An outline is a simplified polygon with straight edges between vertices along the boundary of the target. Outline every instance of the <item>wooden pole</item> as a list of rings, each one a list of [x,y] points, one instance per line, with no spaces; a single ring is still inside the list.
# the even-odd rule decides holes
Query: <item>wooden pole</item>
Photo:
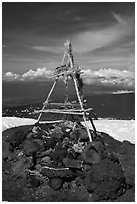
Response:
[[[65,51],[62,61],[61,65],[64,65],[65,60],[66,56],[66,51]]]
[[[56,77],[56,80],[55,80],[49,93],[45,102],[44,103],[42,110],[44,110],[47,105],[49,99],[53,91],[59,77]],[[39,122],[42,115],[42,112],[41,112],[37,120],[37,122]]]
[[[81,109],[47,109],[50,111],[56,111],[57,110],[58,112],[62,111],[62,112],[66,111],[67,112],[88,112],[88,114],[90,110],[91,112],[92,108],[88,108],[88,109],[81,110]],[[39,111],[41,111],[40,109]]]
[[[52,109],[54,110],[47,109],[49,110],[43,110],[35,111],[35,113],[39,113],[37,112],[44,113],[53,113],[64,114],[77,115],[84,115],[84,113],[80,112],[66,111],[58,110]]]
[[[65,83],[65,102],[68,102],[68,76],[66,76]]]
[[[80,97],[77,85],[77,82],[75,76],[72,77],[73,79],[76,91],[77,96],[82,110],[84,114],[83,115],[84,122],[86,127],[89,138],[89,141],[92,142],[92,139],[89,129],[86,118],[86,113],[84,111],[83,105]]]
[[[94,124],[92,119],[91,112],[90,110],[89,113],[89,119],[92,125],[95,135],[95,138],[97,136],[97,132]]]

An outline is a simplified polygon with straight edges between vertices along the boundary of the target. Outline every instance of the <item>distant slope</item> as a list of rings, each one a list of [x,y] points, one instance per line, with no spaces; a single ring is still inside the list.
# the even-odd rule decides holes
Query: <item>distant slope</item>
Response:
[[[127,94],[116,94],[112,95],[108,94],[96,95],[87,95],[86,98],[88,103],[88,107],[92,107],[97,116],[97,117],[106,118],[126,119],[135,119],[135,94],[133,93],[129,93]],[[35,110],[33,109],[41,109],[42,105],[42,102],[37,103],[36,104],[34,100],[34,103],[31,103],[27,105],[20,105],[11,107],[11,105],[3,105],[3,116],[7,116],[28,117],[32,117],[31,113]],[[58,98],[58,101],[61,101],[61,99]]]
[[[106,118],[107,117],[121,119],[135,119],[135,93],[112,94],[110,93],[118,91],[111,87],[104,87],[88,85],[84,85],[84,95],[88,102],[88,106],[93,108],[98,117]],[[3,114],[8,116],[8,114],[16,116],[22,116],[19,114],[16,113],[24,109],[28,109],[28,112],[32,112],[34,109],[42,106],[42,104],[46,98],[53,83],[52,81],[44,82],[3,82],[3,96],[2,100],[3,106]],[[64,94],[65,88],[63,81],[59,81],[56,85],[55,90],[51,96],[52,101],[60,102],[64,101],[65,93]],[[69,85],[69,100],[77,100],[76,94],[73,86],[72,81]],[[15,106],[11,109],[6,113],[7,105],[8,107]],[[29,115],[26,111],[25,117],[29,117]]]
[[[135,93],[128,93],[126,94],[109,94],[99,95],[89,96],[89,95],[86,97],[88,102],[88,105],[93,107],[95,112],[96,113],[98,117],[102,117],[103,118],[107,117],[121,119],[128,119],[135,118]]]

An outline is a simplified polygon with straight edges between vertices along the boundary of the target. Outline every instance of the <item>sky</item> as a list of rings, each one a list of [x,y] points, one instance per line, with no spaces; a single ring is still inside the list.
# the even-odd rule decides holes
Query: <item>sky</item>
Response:
[[[25,79],[34,79],[49,76],[51,71],[61,64],[61,62],[64,52],[64,44],[66,40],[70,40],[72,43],[75,62],[83,68],[88,77],[94,75],[94,79],[99,76],[104,77],[118,77],[122,77],[127,80],[128,75],[133,82],[135,67],[134,60],[135,32],[135,18],[135,4],[131,2],[122,3],[118,2],[111,2],[107,3],[103,2],[45,2],[41,3],[35,2],[2,2],[2,41],[3,45],[2,52],[3,79],[12,80]],[[130,79],[127,83],[131,83]]]

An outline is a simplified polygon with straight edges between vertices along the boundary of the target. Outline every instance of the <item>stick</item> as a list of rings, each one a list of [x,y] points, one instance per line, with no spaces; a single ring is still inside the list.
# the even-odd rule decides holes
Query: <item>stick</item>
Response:
[[[73,79],[75,86],[77,96],[82,110],[84,112],[83,117],[87,131],[89,137],[90,143],[92,141],[92,137],[91,137],[90,133],[87,122],[86,118],[86,114],[85,114],[83,106],[79,93],[77,85],[77,82],[75,77],[73,77]]]
[[[68,76],[66,76],[65,87],[65,102],[68,102]]]
[[[85,110],[77,109],[49,109],[45,110],[44,111],[51,112],[52,111],[57,111],[58,113],[63,112],[88,112],[92,110],[92,108],[88,108],[90,109],[83,109]],[[40,110],[37,110],[34,112],[38,113],[44,110]]]
[[[56,80],[55,80],[51,89],[49,93],[45,102],[44,103],[42,110],[44,110],[46,106],[51,95],[56,84],[59,77],[56,77]],[[39,122],[42,115],[42,112],[41,112],[37,120],[37,122]]]
[[[43,166],[42,169],[45,168],[52,170],[58,171],[61,170],[69,170],[69,168],[65,167],[67,168],[56,168],[45,166]]]
[[[63,103],[54,103],[50,102],[46,105],[51,105],[64,106],[70,106],[74,107],[77,106],[81,106],[79,104],[75,104],[74,102],[74,104],[69,102],[65,103],[67,102]],[[43,104],[44,106],[44,103]]]
[[[78,115],[82,115],[83,117],[84,113],[80,113],[76,112],[68,111],[54,110],[48,110],[50,109],[46,110],[43,110],[35,111],[35,113],[40,113],[38,112],[43,113],[55,113],[60,114],[58,113],[63,114],[67,114]]]

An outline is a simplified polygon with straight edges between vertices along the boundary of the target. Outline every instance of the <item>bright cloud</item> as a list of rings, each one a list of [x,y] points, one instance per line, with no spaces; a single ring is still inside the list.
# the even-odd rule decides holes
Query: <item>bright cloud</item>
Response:
[[[23,80],[41,80],[47,78],[49,78],[51,76],[52,72],[51,70],[47,70],[46,68],[38,68],[36,71],[32,70],[30,70],[22,75],[21,78]]]
[[[128,88],[132,90],[134,90],[135,84],[135,74],[136,73],[125,70],[122,71],[114,69],[101,69],[97,71],[93,71],[89,69],[87,70],[85,70],[83,75],[83,79],[86,84],[93,84],[107,86],[115,86],[113,87],[119,86],[125,88],[123,89]]]
[[[93,71],[90,69],[88,69],[83,71],[85,72],[80,76],[82,77],[85,84],[98,85],[112,87],[120,87],[120,91],[121,89],[123,90],[134,91],[135,87],[135,74],[136,73],[125,70],[119,71],[121,70],[111,69],[101,69],[97,71]],[[16,74],[9,72],[6,73],[3,77],[4,80],[12,80],[31,81],[42,81],[51,77],[52,73],[52,71],[45,68],[38,68],[37,70],[33,70],[31,69],[27,72],[21,75]]]
[[[17,80],[19,79],[19,74],[15,74],[11,72],[7,72],[3,77],[3,79],[10,81]]]
[[[135,91],[122,90],[114,92],[111,94],[120,94],[129,93],[133,93]]]

